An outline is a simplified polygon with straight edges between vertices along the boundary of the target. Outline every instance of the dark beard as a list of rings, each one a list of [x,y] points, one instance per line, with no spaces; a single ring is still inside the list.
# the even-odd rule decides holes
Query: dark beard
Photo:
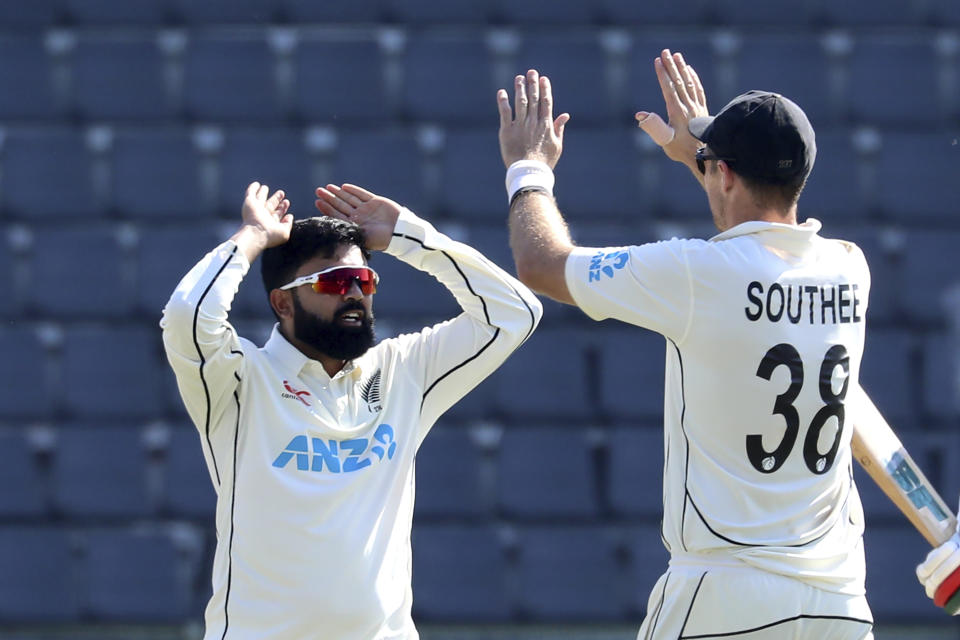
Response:
[[[293,297],[294,311],[294,334],[295,338],[329,357],[340,360],[351,360],[364,354],[375,343],[373,316],[366,313],[364,306],[358,301],[347,302],[336,310],[333,321],[328,322],[306,311],[299,302],[298,297],[295,293]],[[337,324],[336,320],[342,313],[357,309],[364,312],[360,327],[347,327]]]

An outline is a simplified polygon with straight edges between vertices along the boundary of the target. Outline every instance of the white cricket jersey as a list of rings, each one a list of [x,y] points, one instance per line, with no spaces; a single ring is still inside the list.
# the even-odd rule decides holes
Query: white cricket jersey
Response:
[[[411,616],[411,528],[414,499],[414,457],[422,440],[439,416],[500,365],[534,331],[542,312],[541,304],[527,288],[469,246],[451,240],[407,210],[402,211],[386,252],[435,277],[452,292],[464,311],[460,316],[417,332],[382,341],[331,378],[317,361],[311,360],[285,340],[276,328],[262,349],[237,335],[227,319],[230,304],[250,265],[232,241],[226,241],[203,258],[180,282],[164,311],[161,324],[166,352],[186,407],[200,434],[203,450],[218,497],[216,519],[218,541],[213,568],[213,594],[206,609],[206,639],[417,639]]]
[[[799,226],[754,221],[741,224],[708,240],[675,240],[621,248],[576,248],[566,263],[566,281],[576,303],[595,320],[611,317],[658,332],[666,337],[664,506],[663,537],[674,563],[707,564],[733,556],[749,565],[798,578],[825,589],[850,594],[863,593],[862,510],[852,479],[852,411],[843,404],[847,393],[857,389],[870,280],[864,255],[854,244],[819,237],[820,223],[811,219]]]

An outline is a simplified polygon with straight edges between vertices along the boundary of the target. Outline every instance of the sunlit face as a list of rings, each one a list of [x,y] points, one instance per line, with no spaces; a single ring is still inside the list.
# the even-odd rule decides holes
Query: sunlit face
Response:
[[[295,338],[322,353],[336,359],[347,360],[358,357],[367,351],[374,343],[372,302],[373,294],[364,295],[355,281],[348,292],[343,295],[316,293],[310,285],[299,286],[292,290],[293,309],[292,332]],[[362,266],[366,264],[360,248],[354,245],[341,245],[331,258],[316,257],[306,262],[295,272],[295,277],[309,275],[333,266]]]

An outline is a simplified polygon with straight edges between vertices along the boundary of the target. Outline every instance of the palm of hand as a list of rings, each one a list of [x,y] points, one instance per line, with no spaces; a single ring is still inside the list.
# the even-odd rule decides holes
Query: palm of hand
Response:
[[[386,198],[377,196],[372,199],[363,203],[352,211],[350,219],[363,229],[366,238],[367,248],[376,251],[386,249],[392,239],[393,233],[400,211],[399,204]]]

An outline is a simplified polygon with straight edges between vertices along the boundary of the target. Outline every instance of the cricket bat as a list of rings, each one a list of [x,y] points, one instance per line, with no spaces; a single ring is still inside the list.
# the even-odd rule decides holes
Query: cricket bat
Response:
[[[855,458],[877,484],[924,537],[931,546],[936,547],[947,541],[956,531],[957,521],[950,509],[913,460],[889,425],[863,390],[858,387],[853,398],[857,412],[852,439],[852,450]]]

